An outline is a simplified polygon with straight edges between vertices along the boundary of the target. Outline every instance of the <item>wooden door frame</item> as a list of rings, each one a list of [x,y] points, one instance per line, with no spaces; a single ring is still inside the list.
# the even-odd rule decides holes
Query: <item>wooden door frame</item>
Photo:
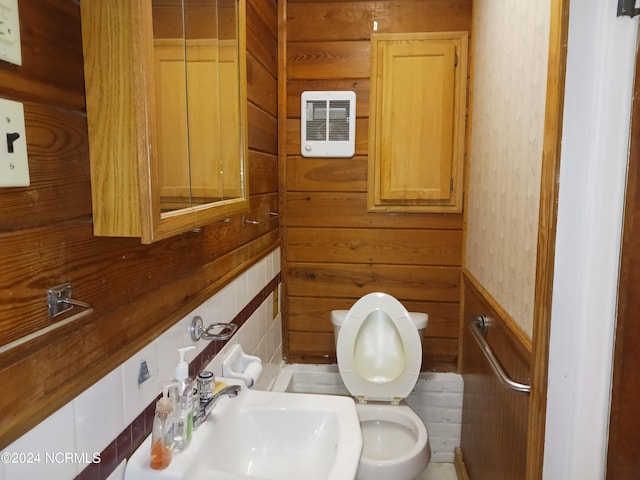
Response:
[[[534,321],[532,345],[532,367],[531,390],[528,425],[527,459],[526,480],[537,480],[542,478],[544,453],[548,373],[549,347],[554,270],[560,163],[562,129],[569,20],[569,0],[551,0],[549,51],[541,181],[534,311]]]
[[[635,70],[629,152],[629,162],[625,199],[619,281],[617,315],[613,364],[613,374],[607,457],[606,480],[614,480],[628,478],[637,474],[637,451],[640,446],[640,405],[637,400],[640,395],[640,369],[636,368],[640,361],[640,351],[635,347],[640,341],[640,324],[637,320],[637,312],[640,307],[640,291],[637,287],[640,269],[640,224],[636,218],[640,210],[640,178],[639,174],[640,154],[640,53],[637,49]]]

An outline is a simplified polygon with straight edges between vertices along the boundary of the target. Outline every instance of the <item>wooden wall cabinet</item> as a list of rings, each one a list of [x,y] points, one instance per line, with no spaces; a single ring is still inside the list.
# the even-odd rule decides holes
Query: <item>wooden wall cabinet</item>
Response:
[[[247,176],[246,52],[246,0],[209,0],[194,2],[183,0],[92,0],[81,4],[81,11],[92,190],[94,236],[140,237],[143,243],[150,243],[250,210]]]
[[[409,33],[371,34],[371,70],[368,187],[368,211],[399,212],[462,212],[467,63],[467,32],[437,32],[433,33]]]

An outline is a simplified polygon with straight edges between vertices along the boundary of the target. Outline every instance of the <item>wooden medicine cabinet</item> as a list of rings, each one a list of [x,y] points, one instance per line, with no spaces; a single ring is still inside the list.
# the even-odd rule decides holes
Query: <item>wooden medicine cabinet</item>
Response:
[[[140,237],[143,243],[150,243],[249,210],[247,177],[246,18],[245,0],[91,0],[81,2],[81,11],[92,190],[94,234],[100,236]]]
[[[399,212],[458,212],[462,211],[465,120],[468,34],[463,32],[371,34],[372,63],[370,99],[368,211]]]

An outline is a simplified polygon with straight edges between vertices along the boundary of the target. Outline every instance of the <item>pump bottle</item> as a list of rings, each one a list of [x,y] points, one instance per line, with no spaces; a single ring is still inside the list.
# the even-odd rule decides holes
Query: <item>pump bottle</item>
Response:
[[[192,345],[184,347],[178,349],[179,357],[179,362],[176,367],[174,380],[178,385],[178,397],[177,410],[175,414],[175,426],[174,447],[175,451],[181,451],[187,448],[191,441],[193,426],[193,404],[194,400],[193,395],[194,381],[188,375],[188,364],[185,359],[186,352],[197,348]]]
[[[155,470],[160,470],[168,467],[172,458],[172,451],[174,443],[174,422],[172,401],[170,399],[168,393],[169,388],[177,385],[174,383],[167,383],[163,389],[163,395],[156,404],[156,409],[153,424],[152,431],[151,452],[150,467]]]

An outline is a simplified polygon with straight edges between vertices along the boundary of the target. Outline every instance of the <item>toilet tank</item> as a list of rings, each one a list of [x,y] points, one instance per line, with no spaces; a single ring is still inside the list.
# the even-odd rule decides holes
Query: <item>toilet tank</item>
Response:
[[[334,337],[334,344],[337,345],[337,341],[340,329],[344,322],[349,311],[350,310],[333,310],[331,313],[331,320],[333,325]],[[409,316],[419,333],[421,339],[422,339],[423,331],[426,327],[428,322],[428,314],[417,312],[409,312]]]

